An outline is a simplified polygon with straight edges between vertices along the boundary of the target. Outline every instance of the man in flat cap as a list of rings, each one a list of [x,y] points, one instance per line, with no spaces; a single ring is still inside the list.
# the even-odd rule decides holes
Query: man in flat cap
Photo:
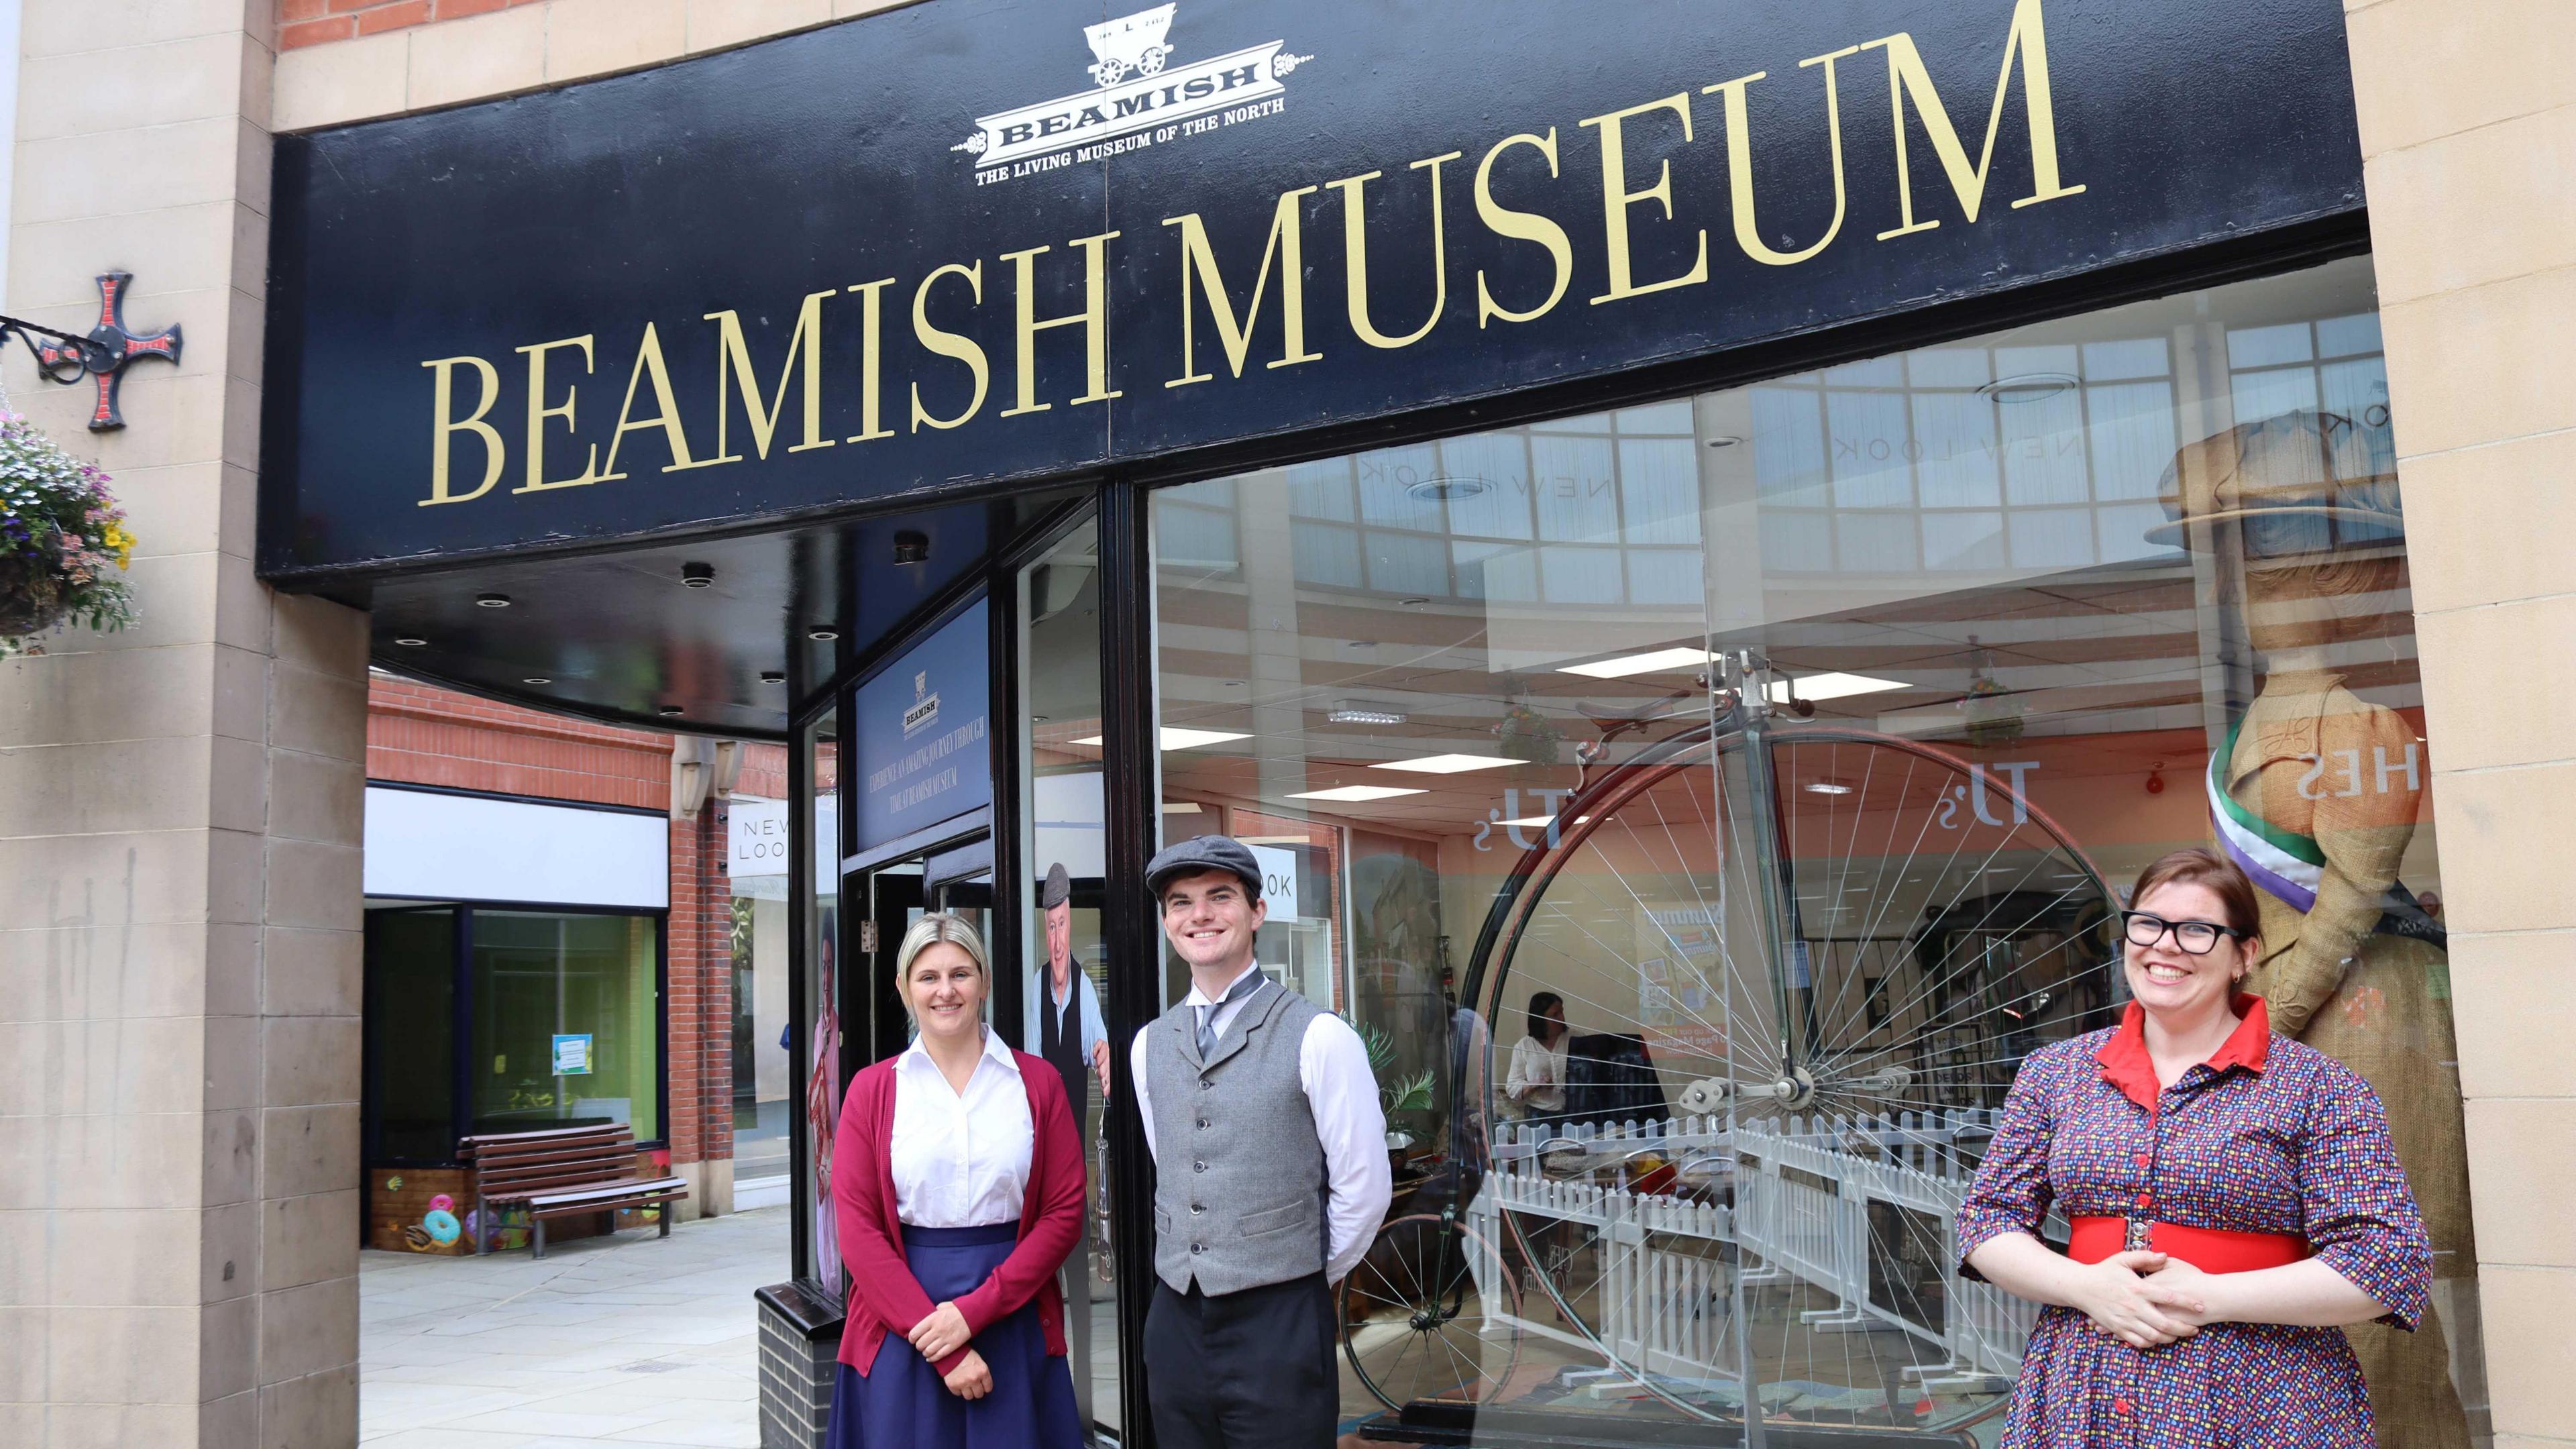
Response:
[[[1392,1195],[1384,1118],[1364,1044],[1348,1023],[1264,976],[1255,961],[1255,937],[1266,916],[1262,869],[1250,848],[1226,836],[1200,836],[1169,846],[1148,862],[1147,879],[1171,947],[1189,967],[1193,987],[1182,1001],[1135,1036],[1131,1056],[1137,1103],[1157,1166],[1155,1287],[1142,1344],[1156,1438],[1167,1449],[1310,1449],[1333,1442],[1338,1418],[1337,1323],[1330,1289],[1369,1250]]]
[[[1039,892],[1047,962],[1026,998],[1033,1023],[1024,1039],[1038,1045],[1037,1055],[1061,1075],[1077,1129],[1090,1144],[1098,1109],[1091,1096],[1091,1083],[1098,1081],[1102,1105],[1109,1094],[1110,1046],[1095,986],[1073,961],[1072,883],[1065,865],[1051,863]],[[1060,1270],[1060,1289],[1068,1309],[1065,1323],[1081,1422],[1093,1422],[1090,1344],[1093,1324],[1092,1235],[1086,1228]],[[1087,1182],[1088,1203],[1096,1210],[1102,1183]]]

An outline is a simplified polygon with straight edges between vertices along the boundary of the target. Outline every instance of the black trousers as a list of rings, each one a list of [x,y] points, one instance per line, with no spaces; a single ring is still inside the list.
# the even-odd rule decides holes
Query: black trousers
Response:
[[[1157,1280],[1143,1335],[1149,1402],[1160,1449],[1329,1449],[1336,1437],[1339,1394],[1334,1362],[1336,1331],[1331,1296],[1321,1273],[1211,1298],[1194,1285],[1186,1295]]]

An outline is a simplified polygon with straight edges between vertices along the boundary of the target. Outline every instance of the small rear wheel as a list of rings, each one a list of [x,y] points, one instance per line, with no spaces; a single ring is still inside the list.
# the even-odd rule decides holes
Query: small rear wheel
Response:
[[[1170,53],[1169,47],[1157,45],[1147,48],[1139,57],[1136,66],[1139,73],[1148,76],[1158,74],[1162,71]]]
[[[1451,1215],[1424,1213],[1397,1218],[1383,1226],[1373,1247],[1337,1290],[1345,1357],[1368,1390],[1391,1410],[1426,1401],[1482,1405],[1502,1391],[1520,1355],[1520,1287],[1493,1240]]]

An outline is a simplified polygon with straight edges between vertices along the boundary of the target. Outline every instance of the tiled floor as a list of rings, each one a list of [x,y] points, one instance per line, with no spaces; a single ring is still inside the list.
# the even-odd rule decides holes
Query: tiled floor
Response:
[[[788,1275],[790,1215],[781,1207],[676,1225],[669,1240],[638,1231],[553,1245],[542,1262],[522,1252],[458,1259],[371,1252],[362,1255],[361,1439],[368,1449],[553,1449],[604,1445],[750,1449],[758,1444],[755,1289]]]

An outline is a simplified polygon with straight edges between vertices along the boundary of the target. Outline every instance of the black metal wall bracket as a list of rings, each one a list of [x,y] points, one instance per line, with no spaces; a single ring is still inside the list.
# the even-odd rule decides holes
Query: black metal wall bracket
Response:
[[[154,333],[136,334],[125,326],[122,303],[133,274],[114,270],[97,278],[101,296],[100,320],[85,338],[0,314],[0,348],[8,336],[16,336],[33,354],[40,377],[57,384],[70,385],[86,377],[93,379],[98,393],[87,427],[94,432],[125,427],[118,398],[124,367],[138,358],[162,358],[177,364],[181,356],[182,329],[178,324]]]

